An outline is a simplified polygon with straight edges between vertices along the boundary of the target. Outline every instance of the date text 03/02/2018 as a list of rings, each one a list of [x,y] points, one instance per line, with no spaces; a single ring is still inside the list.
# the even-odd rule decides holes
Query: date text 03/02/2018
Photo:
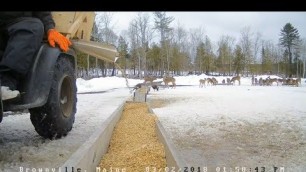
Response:
[[[235,168],[229,167],[221,167],[209,168],[206,166],[202,167],[185,167],[181,168],[173,167],[166,167],[162,169],[161,168],[151,167],[146,167],[145,172],[266,172],[270,171],[275,172],[285,172],[285,168],[283,167],[270,167],[272,168],[264,167],[257,167],[253,168],[243,167],[233,167]]]

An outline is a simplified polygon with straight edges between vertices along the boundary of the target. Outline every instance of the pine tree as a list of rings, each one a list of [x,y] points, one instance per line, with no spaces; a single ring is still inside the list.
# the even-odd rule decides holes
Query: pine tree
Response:
[[[293,27],[290,23],[287,23],[281,30],[280,36],[281,34],[281,36],[279,40],[280,44],[287,50],[289,54],[289,77],[291,77],[293,73],[292,68],[292,50],[293,46],[297,46],[298,45],[299,37],[299,33],[297,29]],[[288,73],[286,74],[287,76],[288,74]]]
[[[175,19],[172,17],[168,17],[166,16],[166,12],[154,12],[155,18],[155,29],[159,30],[161,37],[162,57],[166,56],[167,65],[168,70],[169,70],[169,56],[167,52],[170,49],[167,49],[166,45],[168,33],[169,33],[173,30],[172,29],[170,26],[170,23]],[[163,76],[164,67],[163,65],[162,68],[162,74]],[[164,59],[163,57],[162,59]]]
[[[235,52],[234,64],[236,75],[239,75],[242,70],[244,67],[244,56],[242,50],[242,48],[238,45],[236,45]]]
[[[121,36],[120,35],[118,42],[118,46],[119,58],[118,62],[120,66],[124,67],[124,70],[126,74],[127,65],[128,49],[127,51],[128,47],[128,44],[127,44],[125,39]]]

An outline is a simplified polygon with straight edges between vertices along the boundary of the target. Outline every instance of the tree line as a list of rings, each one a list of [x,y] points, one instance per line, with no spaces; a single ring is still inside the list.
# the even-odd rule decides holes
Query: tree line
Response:
[[[260,32],[254,33],[249,26],[242,28],[238,39],[234,37],[220,33],[220,39],[216,42],[212,42],[208,35],[206,35],[203,28],[195,28],[188,30],[181,24],[171,27],[174,17],[168,16],[166,12],[139,12],[135,18],[129,23],[129,27],[125,29],[119,34],[115,33],[112,18],[113,13],[104,12],[97,14],[92,33],[92,41],[102,42],[112,44],[116,46],[120,57],[117,62],[128,76],[141,79],[145,76],[150,75],[158,76],[171,75],[201,74],[204,73],[208,75],[241,75],[245,76],[267,74],[274,74],[283,77],[305,77],[306,49],[306,38],[300,38],[298,30],[290,23],[285,23],[280,32],[275,34],[279,35],[279,40],[276,44],[269,40],[264,40]],[[78,73],[79,77],[94,77],[113,76],[118,74],[118,70],[115,65],[78,52]]]

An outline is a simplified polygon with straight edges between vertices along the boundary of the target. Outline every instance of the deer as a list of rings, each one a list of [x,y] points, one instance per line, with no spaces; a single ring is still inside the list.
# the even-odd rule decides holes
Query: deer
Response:
[[[287,79],[287,85],[290,85],[298,87],[299,85],[300,82],[301,84],[301,79],[299,78],[295,79],[291,78],[289,79]]]
[[[258,79],[256,78],[254,79],[255,85],[255,86],[258,85]]]
[[[251,81],[252,81],[251,85],[254,86],[255,84],[255,78],[253,74]]]
[[[154,80],[158,79],[154,76],[153,77],[151,76],[145,76],[144,79],[144,83],[150,82],[152,86]]]
[[[158,86],[154,84],[155,85],[152,85],[153,90],[155,91],[159,91],[159,87]]]
[[[241,84],[240,80],[240,76],[238,75],[239,76],[231,77],[233,78],[229,81],[234,83],[232,84],[235,84],[236,79],[239,83],[239,86]]]
[[[278,87],[279,83],[278,85],[278,79],[276,78],[272,78],[274,79],[269,79],[269,85],[272,85],[274,81],[275,82],[276,82]]]
[[[171,77],[167,77],[167,76],[163,78],[163,81],[168,88],[169,88],[169,84],[171,81],[172,85],[172,88],[175,88],[176,86],[175,80],[176,82],[175,78]]]
[[[283,83],[287,80],[283,78],[278,78],[277,81],[278,79],[277,83],[283,85],[285,84]]]
[[[268,77],[267,78],[263,80],[263,85],[270,86],[272,86],[273,82],[278,82],[276,78],[271,79],[270,76]]]
[[[217,78],[212,77],[213,85],[217,85],[218,83],[219,82],[215,79]]]
[[[265,86],[269,86],[270,85],[269,80],[269,78],[264,79],[262,81],[262,85]]]
[[[139,83],[134,86],[132,91],[136,90],[140,88],[145,84],[143,83]]]
[[[292,78],[288,78],[287,80],[286,78],[285,85],[293,85],[293,79]]]
[[[200,82],[199,86],[201,89],[204,85],[205,88],[206,79],[207,78],[203,79],[200,79],[199,82]]]
[[[214,85],[214,83],[213,79],[209,78],[207,78],[207,86],[209,84]]]
[[[297,85],[301,85],[301,78],[297,78],[296,81],[297,81]]]
[[[231,79],[229,78],[227,78],[227,85],[231,85]]]
[[[263,81],[262,77],[260,77],[258,82],[260,86],[263,86]]]

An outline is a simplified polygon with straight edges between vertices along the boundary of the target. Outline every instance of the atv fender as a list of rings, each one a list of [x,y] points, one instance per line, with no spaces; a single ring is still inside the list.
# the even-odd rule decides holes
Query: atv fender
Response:
[[[75,52],[71,49],[66,53],[61,52],[59,48],[51,48],[48,44],[44,43],[40,48],[35,58],[31,69],[25,78],[22,82],[20,90],[21,96],[21,100],[15,103],[4,104],[4,111],[10,110],[12,111],[17,110],[21,110],[26,109],[43,106],[47,101],[49,94],[54,70],[54,66],[58,58],[69,58],[76,70],[76,65]]]

